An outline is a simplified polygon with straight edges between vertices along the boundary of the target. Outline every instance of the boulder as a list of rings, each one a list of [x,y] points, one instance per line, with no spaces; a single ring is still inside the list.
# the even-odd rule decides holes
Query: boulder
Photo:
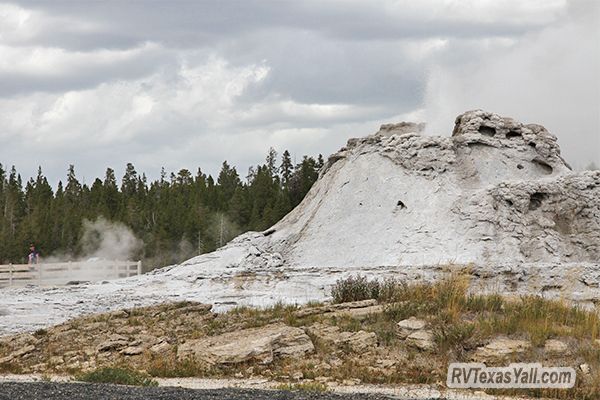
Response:
[[[326,344],[332,345],[336,347],[348,347],[354,352],[359,353],[363,353],[377,346],[377,338],[375,332],[368,332],[361,330],[357,332],[353,332],[341,331],[338,327],[317,323],[307,328],[307,332]]]
[[[48,364],[53,365],[60,365],[64,363],[63,357],[61,356],[51,356],[50,358],[49,356]]]
[[[267,364],[271,363],[275,357],[300,357],[315,350],[310,339],[302,329],[293,327],[278,323],[261,327],[241,330],[196,340],[189,340],[178,347],[177,354],[178,359],[193,358],[198,361],[211,365],[224,364],[235,364],[252,361]]]
[[[562,341],[553,339],[546,340],[543,350],[547,353],[545,354],[554,355],[560,355],[564,354],[568,352],[568,345]]]
[[[513,356],[524,353],[531,348],[531,342],[523,340],[516,340],[503,337],[498,337],[486,345],[478,348],[475,352],[472,358],[473,360],[478,362],[495,361],[500,361]]]
[[[589,365],[590,364],[585,363],[580,365],[579,364],[579,368],[586,377],[590,375],[591,373],[591,369]]]
[[[33,345],[26,345],[26,346],[19,349],[13,352],[7,356],[6,357],[0,358],[0,364],[2,364],[10,362],[14,359],[19,358],[25,355],[30,353],[35,350],[35,346]]]
[[[120,319],[127,318],[129,317],[129,313],[125,310],[118,310],[108,313],[109,318],[112,319]]]
[[[120,353],[126,356],[131,356],[138,355],[143,353],[144,349],[142,346],[128,346],[120,351]]]
[[[436,347],[433,333],[428,330],[417,330],[410,334],[406,339],[406,343],[410,346],[415,347],[420,350],[426,351],[430,351],[435,349]]]
[[[409,318],[398,322],[397,327],[397,336],[401,339],[406,339],[408,336],[417,331],[422,330],[427,326],[427,322],[423,320],[419,319],[415,317],[411,317]]]
[[[160,354],[168,352],[171,348],[171,345],[165,340],[163,340],[149,348],[150,352],[154,353],[155,354]]]
[[[35,345],[28,345],[26,346],[21,348],[12,353],[11,356],[13,356],[13,358],[18,358],[30,353],[36,349]]]
[[[107,339],[100,343],[96,348],[97,353],[103,352],[117,350],[128,345],[129,342],[126,337],[118,334],[113,334]]]

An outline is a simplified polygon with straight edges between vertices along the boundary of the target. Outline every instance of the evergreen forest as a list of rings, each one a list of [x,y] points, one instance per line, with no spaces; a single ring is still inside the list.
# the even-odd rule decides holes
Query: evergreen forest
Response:
[[[241,177],[235,167],[223,162],[217,178],[205,174],[199,167],[195,173],[186,169],[168,174],[162,169],[160,178],[150,181],[131,164],[127,164],[123,177],[118,180],[113,169],[107,168],[104,176],[96,179],[89,185],[79,181],[73,164],[68,167],[66,178],[53,188],[39,167],[36,177],[24,181],[14,166],[8,169],[0,164],[0,264],[25,263],[30,243],[34,243],[42,260],[54,254],[68,254],[74,259],[85,256],[81,243],[85,222],[101,218],[128,227],[142,244],[130,258],[143,260],[145,270],[180,262],[197,254],[213,251],[244,231],[252,230],[261,231],[271,226],[299,204],[318,177],[318,171],[323,165],[323,158],[304,156],[300,163],[294,164],[287,149],[280,158],[271,148],[264,163],[250,168],[246,177]]]

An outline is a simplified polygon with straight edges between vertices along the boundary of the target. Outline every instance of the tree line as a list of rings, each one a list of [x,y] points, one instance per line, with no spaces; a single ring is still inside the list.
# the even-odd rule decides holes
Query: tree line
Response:
[[[83,221],[101,218],[126,225],[143,243],[142,249],[132,256],[143,260],[148,267],[155,267],[176,263],[200,253],[211,252],[242,232],[249,230],[264,230],[279,220],[301,201],[318,177],[318,171],[324,165],[321,154],[316,158],[304,156],[300,163],[294,164],[288,151],[278,160],[276,151],[271,148],[264,163],[250,168],[246,177],[242,179],[235,168],[224,161],[216,180],[198,168],[195,174],[186,169],[167,175],[163,167],[159,178],[151,182],[130,163],[126,165],[124,176],[118,182],[113,169],[107,168],[104,178],[96,178],[91,185],[83,184],[77,178],[74,165],[69,166],[65,182],[60,181],[54,191],[40,167],[36,177],[24,182],[14,166],[7,171],[0,163],[0,263],[21,263],[25,261],[29,244],[34,242],[43,257],[56,253],[82,255],[81,240]]]

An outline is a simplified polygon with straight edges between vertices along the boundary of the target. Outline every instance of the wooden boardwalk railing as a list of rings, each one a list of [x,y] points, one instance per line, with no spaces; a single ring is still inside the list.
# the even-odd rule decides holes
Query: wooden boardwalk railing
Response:
[[[122,278],[141,274],[142,270],[141,261],[126,261],[98,260],[100,261],[76,262],[50,263],[30,264],[16,264],[0,265],[0,287],[13,286],[24,286],[29,284],[40,285],[64,285],[70,282],[79,281],[97,281]]]

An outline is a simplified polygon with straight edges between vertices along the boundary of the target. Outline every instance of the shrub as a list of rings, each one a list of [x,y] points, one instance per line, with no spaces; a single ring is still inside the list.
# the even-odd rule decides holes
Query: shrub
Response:
[[[39,337],[41,337],[47,335],[47,330],[43,329],[39,329],[34,332],[34,336]]]
[[[157,382],[145,374],[133,370],[122,368],[106,367],[82,374],[76,377],[77,380],[85,382],[98,383],[108,383],[124,385],[141,386],[158,386]]]
[[[355,275],[347,278],[338,280],[333,286],[331,292],[334,303],[340,303],[365,300],[370,299],[378,299],[379,297],[381,284],[378,280],[369,281],[366,277],[359,275]]]
[[[378,300],[384,303],[389,303],[394,302],[398,300],[398,294],[403,291],[405,291],[407,287],[407,283],[403,281],[399,281],[393,278],[386,278],[380,284]]]
[[[168,354],[170,355],[152,356],[146,360],[145,368],[150,376],[155,377],[171,378],[180,377],[197,377],[207,375],[209,372],[205,366],[192,359],[177,360],[174,354]]]
[[[434,327],[433,331],[435,340],[439,348],[443,351],[460,348],[468,340],[475,334],[475,325],[468,323],[447,323],[449,324],[440,323]]]

